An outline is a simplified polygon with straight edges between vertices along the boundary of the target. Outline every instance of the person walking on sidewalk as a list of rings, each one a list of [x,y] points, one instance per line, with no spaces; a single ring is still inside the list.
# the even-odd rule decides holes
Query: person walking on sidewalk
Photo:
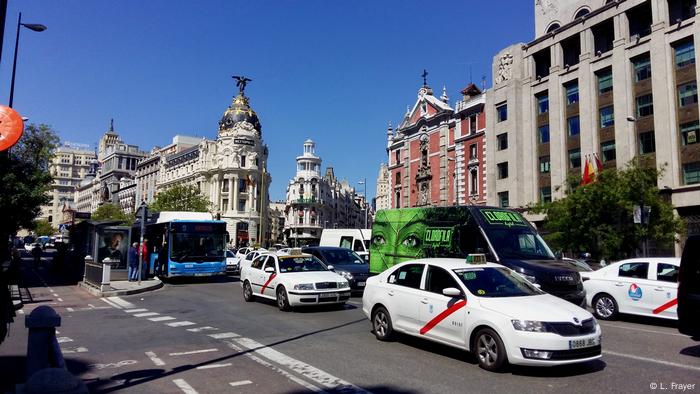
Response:
[[[134,242],[130,248],[128,252],[128,281],[137,281],[138,277],[138,246],[139,246],[138,242]]]
[[[145,279],[147,275],[148,269],[150,265],[148,245],[148,239],[144,238],[140,248],[140,251],[142,255],[142,266],[141,270],[142,274],[142,278],[140,279]]]

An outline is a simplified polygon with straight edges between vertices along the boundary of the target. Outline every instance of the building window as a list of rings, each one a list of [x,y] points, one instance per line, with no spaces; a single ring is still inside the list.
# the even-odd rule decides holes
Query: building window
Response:
[[[245,211],[246,209],[246,200],[244,199],[239,199],[238,202],[238,211]]]
[[[230,192],[229,191],[229,183],[228,179],[224,179],[222,182],[222,187],[221,189],[222,193]]]
[[[639,154],[647,154],[655,152],[655,139],[653,130],[648,132],[644,132],[639,134]]]
[[[239,179],[238,182],[238,191],[241,192],[246,192],[247,188],[247,183],[245,179]]]
[[[646,95],[637,97],[636,100],[636,107],[637,117],[639,118],[647,116],[653,115],[653,99],[651,93]]]
[[[567,120],[567,125],[568,135],[570,136],[574,136],[579,135],[580,131],[579,116],[572,116],[574,117],[569,117]]]
[[[688,83],[678,86],[679,106],[683,107],[684,106],[698,103],[697,82],[693,80],[693,82]]]
[[[572,82],[568,83],[565,85],[567,105],[571,105],[577,103],[579,100],[579,93],[577,80]]]
[[[538,114],[543,114],[549,112],[549,105],[548,94],[544,93],[537,96],[536,96],[538,108]]]
[[[551,59],[550,48],[548,47],[533,54],[533,59],[535,63],[535,76],[538,81],[545,77],[549,75],[550,70],[551,66]]]
[[[543,203],[548,203],[552,201],[551,194],[551,186],[546,186],[548,187],[544,187],[540,188],[540,201]]]
[[[227,211],[228,209],[228,199],[222,199],[222,204],[220,208],[221,211]]]
[[[689,19],[694,17],[695,15],[696,0],[668,0],[669,16],[669,24],[676,24],[681,22],[681,21]]]
[[[539,170],[542,174],[551,172],[550,171],[550,156],[543,156],[539,158]]]
[[[397,172],[395,176],[395,183],[396,185],[400,185],[401,183],[401,173],[399,172]]]
[[[399,208],[401,207],[400,200],[400,191],[397,191],[395,194],[395,208]]]
[[[246,166],[246,156],[244,155],[242,155],[240,159],[240,164],[241,168],[245,168]]]
[[[611,68],[607,68],[597,73],[598,85],[598,91],[599,95],[609,92],[613,90],[613,79],[612,72]]]
[[[478,159],[477,154],[477,144],[471,144],[470,147],[470,153],[469,160],[476,160]]]
[[[700,133],[700,121],[692,121],[694,122],[685,123],[680,125],[681,141],[682,145],[689,145],[694,144],[698,142],[698,133]]]
[[[612,50],[614,38],[615,38],[613,17],[591,28],[594,38],[594,49],[596,53],[596,56],[600,56],[601,54]]]
[[[508,207],[509,205],[509,192],[505,191],[503,192],[499,192],[498,194],[499,206],[502,207]]]
[[[577,149],[572,149],[568,151],[569,161],[569,168],[573,169],[578,168],[581,166],[580,148],[575,148]]]
[[[508,148],[508,137],[507,133],[504,133],[497,135],[497,144],[498,150],[504,150]]]
[[[635,82],[639,82],[647,79],[651,77],[651,69],[650,58],[648,54],[638,57],[633,60],[633,65],[635,76]]]
[[[608,106],[599,109],[600,127],[603,128],[609,127],[614,125],[614,115],[613,106]]]
[[[398,165],[400,164],[400,152],[401,151],[397,150],[395,152],[395,164]]]
[[[684,184],[688,185],[700,183],[700,162],[693,162],[695,163],[690,163],[683,165],[683,176]]]
[[[507,121],[507,104],[503,104],[496,107],[497,115],[497,122]]]
[[[498,179],[503,179],[508,178],[508,164],[507,162],[497,163]]]
[[[478,176],[477,169],[473,167],[470,171],[470,190],[469,195],[474,195],[478,194]]]
[[[680,43],[674,46],[675,54],[675,58],[676,68],[680,68],[691,65],[695,64],[695,56],[694,45],[693,41],[685,41],[687,42]]]
[[[616,160],[616,150],[615,141],[614,140],[601,143],[601,154],[603,163]]]
[[[477,116],[475,115],[471,116],[470,115],[469,121],[470,129],[470,133],[473,134],[477,131]]]
[[[541,144],[545,143],[549,143],[550,140],[549,125],[543,125],[538,128],[538,132],[539,142]]]

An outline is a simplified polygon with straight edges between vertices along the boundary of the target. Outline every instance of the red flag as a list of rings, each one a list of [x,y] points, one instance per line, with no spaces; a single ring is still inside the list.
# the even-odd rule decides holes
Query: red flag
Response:
[[[591,180],[589,170],[589,163],[588,158],[586,155],[584,167],[584,171],[581,182],[580,183],[581,186],[586,185],[591,182]]]
[[[600,159],[597,154],[594,154],[597,170],[598,173],[600,173],[603,169],[602,163]]]
[[[594,169],[594,164],[592,160],[591,160],[589,161],[588,162],[588,170],[590,179],[589,183],[592,183],[596,181],[597,176],[597,172],[595,168]]]

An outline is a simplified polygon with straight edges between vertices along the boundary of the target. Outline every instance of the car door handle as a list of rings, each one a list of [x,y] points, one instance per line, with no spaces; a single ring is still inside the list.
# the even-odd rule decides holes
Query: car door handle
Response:
[[[653,289],[656,291],[664,291],[664,288],[660,287],[657,287]]]
[[[428,299],[426,298],[422,299],[419,301],[424,304],[428,304]]]
[[[615,286],[620,287],[624,286],[624,284],[617,282],[619,283],[615,283]]]
[[[391,296],[395,295],[394,294],[394,292],[392,291],[388,291],[388,295]]]

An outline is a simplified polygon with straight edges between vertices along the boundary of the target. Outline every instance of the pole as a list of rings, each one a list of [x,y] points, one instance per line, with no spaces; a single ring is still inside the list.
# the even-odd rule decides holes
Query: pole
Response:
[[[147,208],[145,202],[142,202],[141,207],[141,222],[139,250],[139,264],[137,272],[138,278],[138,285],[142,284],[141,283],[142,272],[143,260],[143,247],[145,227],[146,213]]]
[[[15,81],[18,52],[18,46],[20,33],[21,23],[21,17],[22,15],[20,11],[18,18],[16,37],[14,52],[13,68],[12,70],[11,83],[9,101],[8,105],[11,109],[13,106],[13,101]]]
[[[368,217],[366,188],[367,188],[366,179],[367,178],[363,178],[363,183],[364,189],[363,187],[364,201],[364,227],[366,230],[367,226],[367,221]]]
[[[264,224],[263,217],[264,205],[263,201],[265,182],[264,177],[265,179],[265,173],[264,162],[263,167],[261,174],[261,184],[260,201],[259,199],[260,207],[260,229],[259,242],[261,247],[265,247],[264,240]]]

